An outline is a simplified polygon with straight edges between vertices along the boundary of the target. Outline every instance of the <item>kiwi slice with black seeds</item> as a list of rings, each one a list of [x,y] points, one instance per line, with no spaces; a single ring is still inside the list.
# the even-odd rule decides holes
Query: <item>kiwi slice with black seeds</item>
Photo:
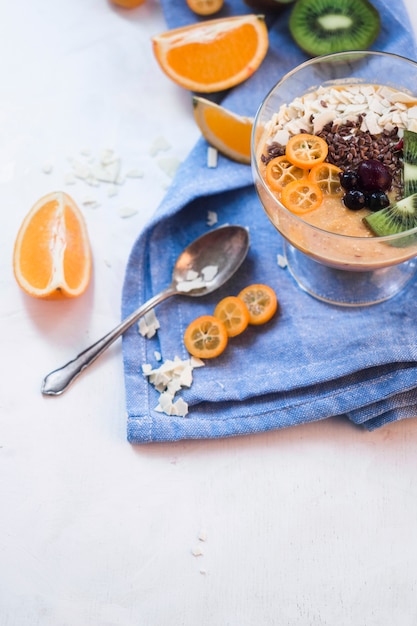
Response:
[[[411,195],[417,193],[417,133],[409,130],[404,130],[403,139],[403,173],[404,195],[406,197]]]
[[[417,192],[403,199],[365,217],[364,221],[377,236],[384,236],[396,234],[411,230],[417,227]],[[400,247],[416,242],[417,236],[412,235],[391,243]]]
[[[367,0],[298,0],[291,11],[289,26],[292,36],[301,49],[313,57],[321,55],[350,50],[365,50],[369,48],[377,37],[380,31],[381,21],[379,13],[375,7]]]

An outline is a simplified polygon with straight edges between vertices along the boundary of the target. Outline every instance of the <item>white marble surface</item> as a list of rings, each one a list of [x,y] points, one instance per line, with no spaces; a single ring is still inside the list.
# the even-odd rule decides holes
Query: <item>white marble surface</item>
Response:
[[[119,320],[121,287],[127,258],[134,240],[161,200],[170,181],[159,159],[184,159],[199,136],[192,117],[190,96],[159,72],[149,44],[150,35],[166,29],[157,0],[149,0],[133,13],[114,9],[106,0],[0,2],[0,184],[1,192],[0,269],[1,298],[0,479],[0,626],[246,626],[263,625],[414,626],[417,622],[417,544],[414,538],[417,521],[417,420],[399,423],[370,434],[337,419],[264,435],[234,439],[132,447],[125,440],[125,411],[121,346],[116,344],[60,398],[42,398],[39,385],[44,374],[67,361],[112,327]],[[84,298],[64,303],[44,303],[24,296],[13,279],[11,261],[14,238],[21,221],[38,196],[63,186],[73,158],[88,150],[97,159],[103,149],[113,149],[122,157],[122,170],[144,169],[144,178],[127,179],[117,195],[110,198],[105,184],[93,189],[80,183],[67,190],[79,199],[101,202],[95,209],[84,205],[94,252],[94,286]],[[162,136],[172,146],[165,152],[150,157],[150,148]],[[417,33],[417,9],[413,0],[405,1]],[[119,215],[128,207],[138,212],[128,219]]]

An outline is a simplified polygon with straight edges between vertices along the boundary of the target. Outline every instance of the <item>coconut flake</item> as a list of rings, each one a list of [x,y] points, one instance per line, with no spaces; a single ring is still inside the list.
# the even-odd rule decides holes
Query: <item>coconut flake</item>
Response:
[[[142,365],[142,372],[160,394],[158,403],[154,410],[169,415],[184,417],[188,414],[188,404],[181,398],[175,399],[175,395],[184,387],[190,387],[192,383],[192,370],[196,367],[204,366],[204,362],[199,359],[193,358],[182,360],[175,356],[174,360],[167,360],[161,364],[158,368],[153,369],[148,365]]]
[[[207,224],[208,226],[212,226],[216,224],[218,221],[217,213],[214,211],[212,211],[208,210],[207,215]]]
[[[211,146],[209,146],[207,152],[207,164],[208,168],[216,168],[218,163],[218,153],[217,149]]]
[[[138,326],[139,333],[143,336],[148,338],[152,338],[156,333],[156,331],[160,328],[160,324],[156,316],[154,309],[152,309],[141,317],[139,321]]]

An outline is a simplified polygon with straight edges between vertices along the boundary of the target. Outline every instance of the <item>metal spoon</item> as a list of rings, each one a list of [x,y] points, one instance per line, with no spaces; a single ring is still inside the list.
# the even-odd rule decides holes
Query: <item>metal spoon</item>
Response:
[[[64,366],[53,371],[44,378],[41,389],[42,393],[46,395],[58,395],[63,393],[73,381],[115,341],[121,335],[144,315],[158,304],[173,295],[184,295],[198,297],[208,294],[220,287],[235,273],[245,258],[249,247],[249,238],[248,231],[240,226],[223,226],[206,233],[195,240],[180,254],[173,269],[171,284],[161,292],[154,296],[138,309],[131,314],[115,328]],[[206,277],[208,267],[215,272],[214,276]],[[197,276],[196,284],[190,279],[190,271]]]

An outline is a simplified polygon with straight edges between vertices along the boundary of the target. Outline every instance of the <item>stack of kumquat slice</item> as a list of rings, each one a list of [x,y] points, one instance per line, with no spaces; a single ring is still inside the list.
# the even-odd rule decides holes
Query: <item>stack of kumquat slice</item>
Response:
[[[339,174],[341,170],[336,166],[325,161],[328,154],[328,146],[325,140],[318,136],[305,133],[300,133],[290,138],[286,146],[285,155],[276,157],[267,163],[265,177],[267,183],[272,190],[278,192],[281,201],[287,209],[298,215],[306,214],[318,208],[322,204],[324,195],[331,195],[339,193],[341,189]]]

